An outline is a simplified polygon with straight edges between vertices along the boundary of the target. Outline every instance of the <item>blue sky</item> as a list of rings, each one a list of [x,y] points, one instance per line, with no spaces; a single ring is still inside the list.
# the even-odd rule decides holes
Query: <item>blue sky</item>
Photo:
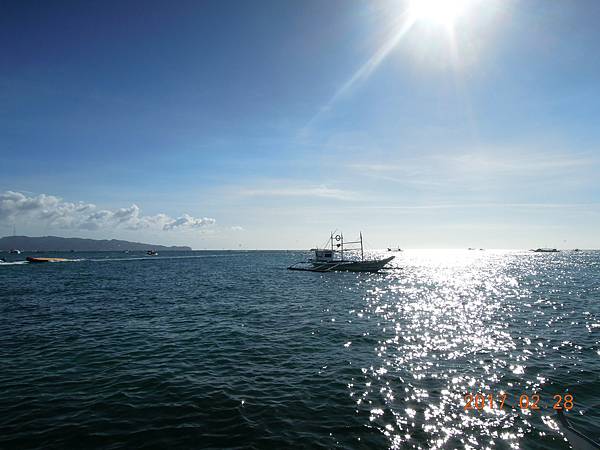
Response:
[[[568,247],[600,247],[600,126],[600,59],[598,55],[600,4],[594,0],[573,2],[493,0],[455,0],[462,6],[452,21],[427,14],[415,15],[415,2],[436,0],[304,1],[52,2],[3,1],[0,28],[0,234],[11,234],[14,223],[19,234],[117,238],[205,248],[307,248],[323,241],[332,229],[343,229],[349,236],[362,230],[371,246],[525,248],[541,246]]]

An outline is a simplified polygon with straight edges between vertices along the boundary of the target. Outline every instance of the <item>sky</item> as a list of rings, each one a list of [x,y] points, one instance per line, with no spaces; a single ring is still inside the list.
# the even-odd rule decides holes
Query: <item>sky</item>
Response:
[[[326,0],[276,0],[48,2],[3,0],[0,4],[0,235],[48,235],[128,240],[205,249],[301,249],[324,243],[332,230],[342,230],[348,239],[362,232],[369,247],[436,248],[600,248],[600,27],[600,2],[593,0],[560,1],[544,0]]]

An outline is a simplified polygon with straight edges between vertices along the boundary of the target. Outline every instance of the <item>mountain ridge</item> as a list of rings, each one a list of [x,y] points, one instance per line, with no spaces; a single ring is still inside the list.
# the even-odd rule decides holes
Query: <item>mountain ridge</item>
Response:
[[[192,247],[184,246],[168,246],[134,242],[114,239],[106,240],[102,240],[83,238],[66,238],[54,236],[42,236],[38,237],[20,236],[5,236],[0,239],[0,251],[8,251],[12,249],[17,249],[23,251],[126,251],[143,251],[151,249],[165,251],[190,251]]]

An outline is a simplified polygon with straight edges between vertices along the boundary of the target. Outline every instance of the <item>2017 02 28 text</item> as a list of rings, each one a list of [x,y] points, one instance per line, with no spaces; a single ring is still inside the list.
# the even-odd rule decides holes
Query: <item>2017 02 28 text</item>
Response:
[[[569,393],[565,394],[554,394],[550,403],[542,402],[542,395],[536,393],[530,394],[524,393],[515,398],[517,403],[512,402],[508,393],[502,392],[496,395],[489,393],[488,394],[482,393],[468,393],[464,395],[464,410],[471,410],[482,411],[487,408],[492,409],[504,409],[508,407],[512,408],[511,404],[514,404],[516,408],[523,410],[538,410],[550,407],[555,410],[563,410],[570,411],[574,406],[575,402],[574,395]]]

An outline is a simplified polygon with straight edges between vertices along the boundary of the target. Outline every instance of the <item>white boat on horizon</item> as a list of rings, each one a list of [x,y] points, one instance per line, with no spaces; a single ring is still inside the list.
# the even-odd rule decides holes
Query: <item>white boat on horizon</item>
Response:
[[[287,268],[290,270],[321,272],[340,271],[357,272],[377,272],[385,267],[395,256],[379,259],[365,260],[362,233],[360,233],[359,241],[349,241],[345,242],[342,233],[336,234],[331,233],[328,243],[331,243],[331,248],[313,248],[315,256],[307,261],[295,263]],[[358,245],[360,243],[360,259],[345,259],[344,254],[349,252],[356,253],[359,248],[348,248],[347,245]]]

